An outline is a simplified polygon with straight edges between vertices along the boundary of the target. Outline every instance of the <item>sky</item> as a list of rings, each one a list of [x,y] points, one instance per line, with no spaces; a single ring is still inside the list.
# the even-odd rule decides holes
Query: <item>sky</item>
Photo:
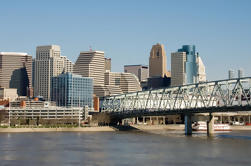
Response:
[[[143,64],[148,66],[148,62],[152,45],[159,43],[164,44],[167,55],[167,68],[171,71],[171,52],[175,52],[184,45],[194,44],[202,59],[205,65],[208,80],[213,80],[226,79],[228,76],[228,69],[234,69],[236,77],[238,68],[244,69],[244,76],[251,76],[251,12],[250,8],[251,4],[251,0],[158,0],[48,0],[1,0],[0,5],[0,52],[26,52],[35,57],[37,46],[55,44],[61,46],[61,55],[66,56],[75,63],[78,56],[81,51],[95,50],[104,51],[106,57],[112,58],[112,72],[123,72],[123,65]]]

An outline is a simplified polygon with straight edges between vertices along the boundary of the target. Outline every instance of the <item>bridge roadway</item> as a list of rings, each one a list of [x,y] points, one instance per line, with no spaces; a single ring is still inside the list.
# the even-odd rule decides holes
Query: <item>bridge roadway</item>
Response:
[[[143,91],[113,96],[105,97],[101,104],[102,112],[106,112],[112,117],[116,119],[120,119],[144,116],[156,116],[180,114],[184,114],[185,116],[186,134],[191,134],[191,115],[195,113],[210,113],[210,118],[208,128],[209,133],[213,133],[213,117],[211,113],[218,112],[226,112],[249,111],[251,110],[251,104],[250,100],[251,94],[251,77],[246,77],[244,78],[240,78],[207,82],[174,87]]]

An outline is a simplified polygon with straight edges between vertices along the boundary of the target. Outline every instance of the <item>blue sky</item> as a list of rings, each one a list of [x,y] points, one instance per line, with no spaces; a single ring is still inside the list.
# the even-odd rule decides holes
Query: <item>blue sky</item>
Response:
[[[90,45],[94,50],[100,50],[105,51],[105,56],[112,58],[112,71],[123,71],[123,66],[130,64],[148,64],[148,59],[152,45],[158,42],[164,44],[167,54],[167,62],[168,70],[171,70],[170,61],[170,54],[185,44],[195,44],[197,49],[205,64],[208,80],[227,79],[227,72],[230,68],[236,70],[235,75],[240,67],[243,69],[246,76],[251,76],[251,9],[250,11],[251,1],[247,0],[157,0],[92,0],[88,1],[68,0],[35,0],[10,0],[6,1],[0,1],[0,51],[12,51],[27,52],[35,57],[36,46],[41,45],[56,44],[61,46],[62,55],[67,57],[75,63],[80,51],[84,51],[89,50]]]

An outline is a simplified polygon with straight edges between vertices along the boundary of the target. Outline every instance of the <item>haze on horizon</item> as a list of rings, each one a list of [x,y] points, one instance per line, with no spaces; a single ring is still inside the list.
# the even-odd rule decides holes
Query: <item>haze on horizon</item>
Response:
[[[167,66],[170,71],[170,54],[175,51],[183,45],[194,44],[202,59],[206,67],[207,79],[212,80],[223,79],[227,78],[227,73],[229,69],[234,69],[237,77],[237,70],[241,67],[244,71],[244,76],[251,76],[251,54],[249,49],[251,44],[251,10],[249,9],[251,5],[251,1],[247,0],[214,0],[206,1],[192,0],[188,1],[184,0],[175,1],[161,0],[157,2],[153,0],[141,0],[135,1],[131,0],[123,1],[109,0],[105,1],[97,0],[75,1],[57,0],[52,1],[46,0],[35,1],[29,0],[10,0],[6,1],[1,1],[1,12],[0,19],[1,23],[0,34],[0,52],[14,51],[21,52],[26,52],[35,57],[36,46],[54,44],[60,45],[62,54],[75,62],[80,52],[88,50],[90,46],[95,50],[101,50],[105,52],[105,56],[112,58],[112,71],[123,71],[123,66],[131,64],[148,64],[151,46],[157,43],[165,44],[167,56]]]

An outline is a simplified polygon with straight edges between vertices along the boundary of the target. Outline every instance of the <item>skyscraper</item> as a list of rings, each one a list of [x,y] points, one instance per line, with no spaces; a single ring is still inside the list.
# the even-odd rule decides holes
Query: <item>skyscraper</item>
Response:
[[[16,88],[17,90],[17,94],[20,96],[32,96],[32,56],[28,55],[27,53],[7,52],[0,52],[0,87],[9,88]]]
[[[88,51],[84,52],[81,52],[74,66],[74,73],[78,74],[84,77],[89,77],[93,78],[94,82],[93,81],[94,85],[104,85],[104,79],[105,67],[105,63],[104,52],[100,51]]]
[[[201,82],[205,82],[206,80],[206,76],[205,67],[201,58],[197,52],[196,54],[196,50],[194,45],[183,45],[181,49],[178,49],[178,52],[172,53],[171,54],[171,76],[172,74],[171,85],[174,86],[178,86],[187,84],[191,84]]]
[[[164,45],[162,44],[157,43],[156,45],[153,45],[150,53],[149,62],[149,77],[163,77],[167,75],[167,67],[166,62],[167,64],[165,49],[164,50]]]
[[[186,54],[186,62],[185,66],[186,70],[185,69],[186,73],[186,84],[189,84],[196,83],[197,76],[198,72],[197,61],[197,55],[195,45],[183,45],[181,49],[178,49],[178,52],[185,52]]]
[[[186,84],[186,66],[185,68],[186,60],[186,53],[184,52],[174,52],[176,53],[171,53],[171,82],[171,86],[178,86]]]
[[[35,71],[35,96],[43,96],[45,100],[50,100],[51,80],[52,76],[57,76],[63,72],[67,72],[71,72],[73,67],[73,64],[65,57],[61,57],[61,55],[60,46],[56,45],[49,45],[47,46],[38,46],[36,50]]]
[[[67,72],[55,77],[52,77],[52,81],[51,96],[52,101],[56,101],[57,105],[59,106],[76,107],[80,106],[81,107],[87,106],[90,108],[94,107],[93,106],[93,82],[92,78],[83,77],[79,75],[74,74]]]

